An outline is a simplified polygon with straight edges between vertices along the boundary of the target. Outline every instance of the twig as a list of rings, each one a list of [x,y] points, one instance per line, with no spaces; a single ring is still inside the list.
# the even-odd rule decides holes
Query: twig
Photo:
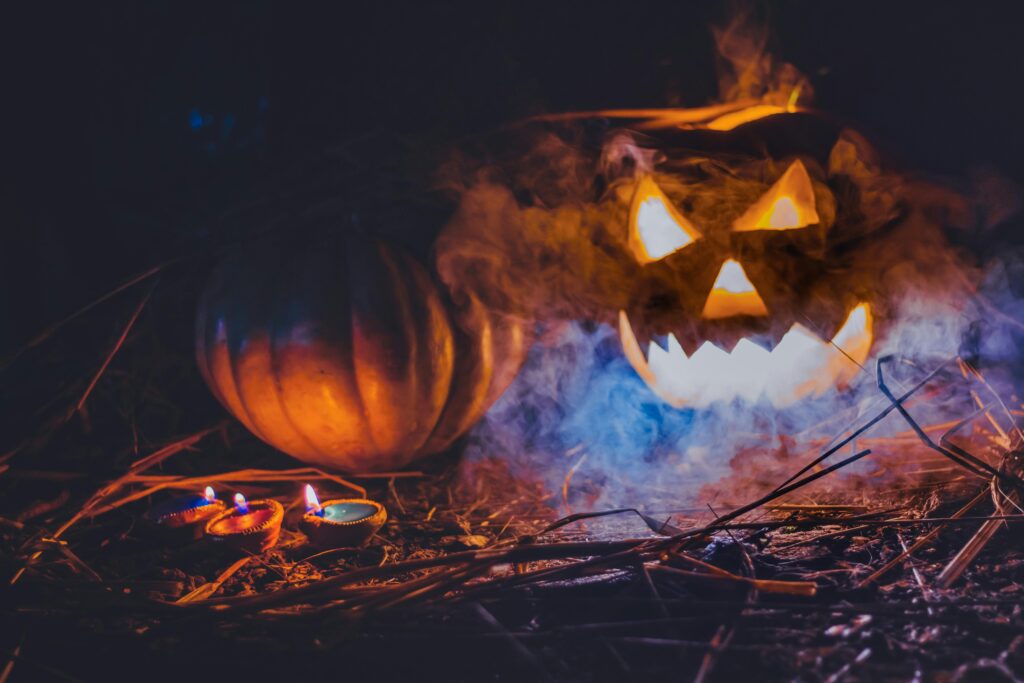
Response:
[[[849,662],[827,678],[825,683],[837,683],[842,680],[851,670],[854,665],[862,663],[868,659],[872,653],[871,648],[864,648],[856,657],[855,659]]]
[[[541,680],[548,681],[554,680],[532,651],[524,645],[520,639],[510,632],[479,602],[474,602],[473,608],[487,625],[509,643],[513,650],[519,654],[539,675]]]
[[[932,593],[928,588],[920,572],[911,558],[908,563],[910,566],[912,574],[922,594],[923,599],[927,602],[930,602]],[[906,554],[909,550],[902,535],[897,530],[896,535],[901,547]],[[928,609],[929,614],[934,613],[930,606]]]
[[[1000,476],[998,471],[990,465],[967,452],[957,447],[950,449],[934,442],[914,419],[902,404],[902,400],[895,397],[885,382],[883,370],[884,365],[894,360],[895,356],[890,355],[879,358],[876,364],[876,383],[879,389],[892,404],[925,445],[979,476],[984,471],[994,476]]]
[[[859,436],[878,423],[905,401],[921,389],[952,361],[952,358],[942,363],[931,372],[927,376],[884,409],[873,418],[847,436],[839,442],[835,444],[781,484],[779,488],[786,486],[812,469],[853,441]]]
[[[388,478],[388,489],[394,500],[396,505],[403,516],[408,515],[395,486],[394,478]],[[363,495],[365,498],[365,490]]]
[[[220,588],[225,582],[247,564],[254,557],[250,555],[242,558],[232,564],[213,581],[199,586],[194,590],[178,599],[174,604],[185,604],[212,597]]]
[[[655,565],[649,567],[653,572],[670,574],[679,578],[700,583],[722,584],[722,582],[740,584],[753,588],[763,593],[804,597],[814,597],[817,592],[817,586],[814,582],[806,581],[791,581],[749,578],[726,572],[703,573],[684,570],[668,566]]]
[[[738,617],[742,617],[748,608],[754,605],[760,592],[759,587],[756,583],[748,583],[748,590],[744,606],[735,617],[719,625],[702,659],[701,664],[694,679],[694,683],[702,683],[710,674],[719,657],[731,644],[738,626]],[[733,536],[730,530],[726,532],[736,545],[740,549],[749,580],[756,581],[756,574],[753,562],[744,545]],[[713,567],[715,575],[729,574],[718,568],[694,558],[688,558],[682,553],[677,553],[675,557],[682,557],[708,567]],[[719,520],[719,516],[709,502],[708,507],[715,518]]]
[[[144,293],[122,331],[101,365],[90,381],[85,390],[77,402],[66,414],[64,421],[70,420],[75,413],[80,412],[97,384],[124,343],[143,309],[150,299],[159,281],[157,278]]]
[[[804,486],[831,473],[863,458],[871,453],[871,449],[865,449],[826,468],[813,473],[802,479],[776,489],[757,500],[727,513],[707,526],[706,530],[710,531],[716,528],[721,528],[726,523]]]
[[[23,354],[46,340],[64,325],[86,313],[98,305],[139,283],[155,275],[168,265],[169,262],[154,267],[134,277],[69,315],[48,327],[27,342],[9,356],[0,361],[0,373],[8,367]]]
[[[571,481],[574,475],[587,458],[587,454],[585,451],[568,470],[564,478],[561,490],[562,498],[567,514],[572,514],[572,510],[569,501],[569,489]]]
[[[685,532],[683,530],[673,526],[666,521],[660,522],[635,508],[618,508],[613,510],[573,513],[554,521],[532,536],[520,539],[520,542],[532,542],[532,540],[571,523],[578,521],[628,513],[633,513],[642,519],[651,531],[660,535],[674,535]]]
[[[824,540],[838,537],[854,533],[871,528],[872,525],[864,524],[849,528],[837,530],[812,537],[813,538],[807,538],[774,548],[775,553],[807,545]]]
[[[807,529],[820,526],[850,524],[878,527],[900,526],[941,525],[956,521],[967,523],[974,522],[998,521],[1003,522],[1024,522],[1024,514],[1006,515],[966,516],[959,518],[952,517],[930,518],[902,518],[879,520],[846,520],[841,518],[833,520],[820,519],[811,520],[764,521],[733,523],[718,525],[713,524],[686,532],[686,537],[703,535],[713,531],[775,529],[784,528]]]
[[[944,568],[935,581],[941,589],[949,588],[963,573],[985,547],[1004,522],[994,517],[984,522],[968,542]],[[1008,494],[1003,494],[998,485],[997,481],[994,477],[991,483],[992,498],[996,508],[996,515],[1001,515],[1005,508],[1004,500],[1017,507],[1021,499],[1021,489],[1015,490]],[[1004,466],[1000,470],[1001,472],[1008,463],[1017,470],[1024,461],[1024,456],[1019,452],[1008,454],[1004,461]]]
[[[940,526],[937,526],[916,541],[908,548],[860,582],[858,586],[862,588],[876,581],[916,552],[930,543],[940,534],[945,527],[944,521]],[[960,519],[984,498],[987,492],[983,489],[965,505],[947,519],[951,521]]]
[[[13,649],[10,654],[8,660],[0,674],[0,683],[7,683],[8,680],[12,672],[16,662],[19,658],[23,644],[24,644],[25,637],[23,634],[18,643]]]

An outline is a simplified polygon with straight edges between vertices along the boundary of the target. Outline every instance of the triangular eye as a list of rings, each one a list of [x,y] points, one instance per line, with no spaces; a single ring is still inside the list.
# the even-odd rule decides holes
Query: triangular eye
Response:
[[[819,223],[812,183],[805,167],[800,160],[796,160],[766,193],[733,223],[733,231],[788,230],[801,228]]]
[[[656,261],[692,244],[703,236],[685,217],[680,214],[650,176],[644,176],[638,183],[630,210],[629,245],[635,257],[642,265]]]

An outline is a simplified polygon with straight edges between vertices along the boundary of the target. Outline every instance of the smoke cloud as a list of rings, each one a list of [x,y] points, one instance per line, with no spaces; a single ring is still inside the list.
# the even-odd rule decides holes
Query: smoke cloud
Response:
[[[1002,368],[1017,361],[1024,305],[1009,283],[1024,281],[1024,262],[1004,255],[981,268],[968,250],[953,245],[947,234],[968,234],[993,214],[983,193],[975,196],[911,174],[886,169],[864,138],[843,130],[826,154],[807,160],[827,233],[825,246],[808,257],[823,264],[821,299],[841,301],[853,291],[874,301],[877,330],[869,362],[850,384],[780,411],[763,401],[722,403],[701,410],[673,408],[655,395],[624,358],[615,324],[618,311],[630,308],[648,276],[628,251],[629,202],[637,177],[650,173],[670,198],[706,224],[727,223],[782,173],[788,160],[700,152],[597,120],[537,124],[508,131],[497,149],[456,159],[444,174],[444,184],[459,196],[459,209],[436,244],[436,265],[440,277],[451,290],[471,289],[493,308],[536,320],[541,334],[518,378],[468,437],[466,460],[501,459],[515,476],[541,481],[556,501],[566,485],[566,504],[574,510],[626,506],[689,506],[708,501],[739,503],[778,484],[845,431],[871,418],[888,405],[875,385],[875,360],[892,353],[902,360],[891,367],[891,388],[899,393],[957,354],[993,368],[986,387],[955,364],[911,402],[913,414],[924,424],[938,424],[968,415],[995,390],[1009,399],[1012,374]],[[727,98],[776,97],[804,84],[794,69],[764,60],[762,41],[739,40],[735,27],[715,34],[731,75],[722,81]],[[925,450],[895,412],[865,435],[878,453],[822,487],[845,486],[850,490],[892,482],[912,469]]]

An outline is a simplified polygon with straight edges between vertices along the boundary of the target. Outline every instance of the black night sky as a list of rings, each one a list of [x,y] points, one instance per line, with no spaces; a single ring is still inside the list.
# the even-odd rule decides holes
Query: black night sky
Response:
[[[361,182],[375,186],[373,156],[384,140],[402,147],[443,149],[447,143],[532,113],[599,108],[705,104],[717,94],[710,24],[724,24],[734,8],[732,3],[343,3],[298,9],[288,2],[156,2],[37,5],[10,19],[6,47],[11,179],[0,188],[4,324],[0,345],[5,350],[128,276],[183,250],[200,248],[212,218],[234,206],[316,176],[325,154],[340,148],[349,165],[366,165]],[[772,29],[771,52],[810,76],[819,106],[856,122],[906,166],[967,178],[972,168],[988,165],[1017,182],[1024,180],[1020,76],[1024,69],[1020,9],[1011,2],[821,2],[796,0],[752,5]]]

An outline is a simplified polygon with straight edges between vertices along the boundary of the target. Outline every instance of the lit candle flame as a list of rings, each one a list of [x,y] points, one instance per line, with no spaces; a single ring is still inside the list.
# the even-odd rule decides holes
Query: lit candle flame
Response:
[[[216,496],[214,490],[211,486],[206,486],[203,495],[205,499],[208,503],[212,503],[216,500]]]
[[[322,515],[323,510],[315,491],[311,485],[307,484],[305,488],[306,512],[318,515]]]
[[[248,504],[243,494],[239,493],[234,493],[234,502],[237,509],[241,514],[247,514],[249,510]]]

